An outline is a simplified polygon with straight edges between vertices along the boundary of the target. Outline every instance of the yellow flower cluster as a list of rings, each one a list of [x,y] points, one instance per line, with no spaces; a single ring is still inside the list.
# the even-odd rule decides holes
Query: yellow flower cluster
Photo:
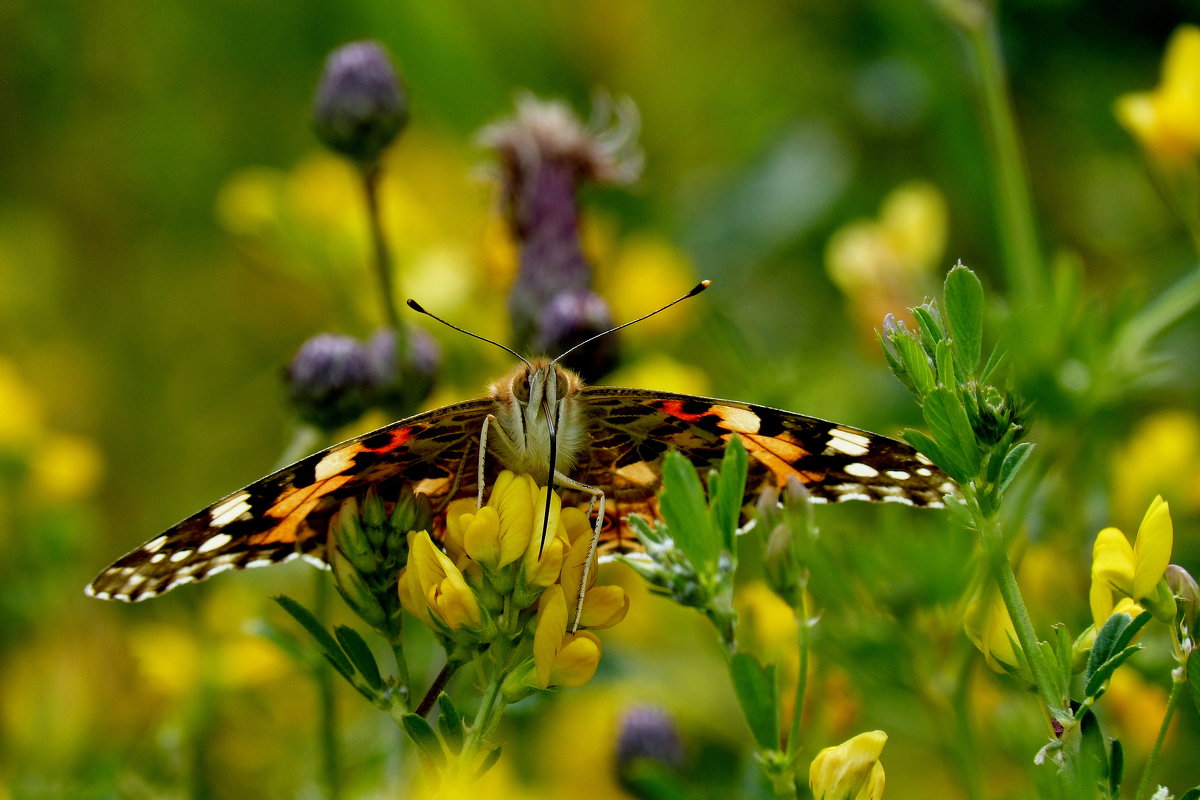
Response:
[[[1200,153],[1200,27],[1185,24],[1176,30],[1169,41],[1164,59],[1161,83],[1153,91],[1127,94],[1117,100],[1116,117],[1137,139],[1145,150],[1160,161],[1169,165],[1184,165]]]
[[[531,684],[539,688],[583,685],[593,676],[601,655],[600,639],[582,628],[599,629],[617,625],[626,615],[630,600],[619,586],[595,586],[595,569],[590,571],[577,624],[573,618],[590,550],[592,531],[585,513],[578,508],[562,508],[558,494],[541,487],[529,476],[503,471],[497,479],[486,504],[478,509],[470,499],[453,502],[447,510],[447,529],[442,552],[425,530],[411,535],[408,564],[398,580],[401,602],[406,611],[455,642],[468,645],[518,638],[532,642]],[[546,515],[547,495],[551,506],[545,538],[540,533]]]
[[[1105,528],[1097,535],[1093,550],[1092,581],[1089,600],[1095,625],[1099,627],[1114,613],[1128,613],[1135,616],[1144,609],[1153,611],[1156,617],[1169,621],[1174,615],[1174,602],[1163,578],[1169,564],[1173,541],[1173,528],[1168,505],[1161,496],[1156,496],[1145,515],[1132,546],[1124,533],[1114,527]]]

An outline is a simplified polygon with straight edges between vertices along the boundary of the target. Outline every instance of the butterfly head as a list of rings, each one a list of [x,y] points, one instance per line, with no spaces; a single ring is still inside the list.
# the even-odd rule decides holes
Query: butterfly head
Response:
[[[537,359],[521,365],[503,379],[492,385],[491,395],[496,402],[495,416],[507,442],[498,443],[508,467],[540,477],[551,463],[561,472],[573,465],[583,439],[583,419],[577,396],[582,388],[582,380],[571,371],[551,361]]]

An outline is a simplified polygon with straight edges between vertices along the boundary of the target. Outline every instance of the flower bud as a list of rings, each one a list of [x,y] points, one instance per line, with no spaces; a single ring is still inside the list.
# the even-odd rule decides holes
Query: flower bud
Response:
[[[286,378],[290,402],[304,421],[323,430],[330,431],[356,420],[369,406],[372,388],[366,352],[360,342],[349,336],[329,334],[319,334],[305,342],[287,367]]]
[[[883,768],[879,761],[880,754],[888,738],[885,732],[878,730],[857,735],[838,746],[823,748],[811,763],[809,780],[815,800],[877,800],[882,797],[885,781]]]
[[[440,365],[440,351],[433,337],[425,329],[410,327],[403,330],[404,354],[397,353],[397,332],[389,328],[380,329],[368,339],[365,346],[369,379],[375,391],[375,403],[397,419],[413,414],[433,389],[437,371]]]
[[[315,131],[325,145],[364,166],[375,165],[383,151],[406,126],[408,119],[408,103],[406,94],[399,82],[385,50],[377,42],[361,41],[345,45],[333,51],[327,59],[315,93],[312,114]]]
[[[1177,565],[1168,565],[1165,576],[1167,585],[1176,599],[1178,610],[1180,614],[1180,622],[1188,636],[1195,637],[1197,616],[1197,608],[1200,603],[1200,588],[1195,580],[1188,571]]]

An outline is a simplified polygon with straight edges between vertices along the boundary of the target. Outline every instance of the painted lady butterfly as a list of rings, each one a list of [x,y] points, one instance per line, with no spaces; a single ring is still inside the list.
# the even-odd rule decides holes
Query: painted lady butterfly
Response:
[[[738,435],[750,455],[746,499],[751,500],[767,485],[783,486],[791,475],[805,484],[815,502],[862,500],[937,508],[954,487],[949,478],[908,444],[858,429],[758,405],[646,390],[585,386],[578,376],[553,361],[530,361],[491,387],[490,396],[422,413],[328,448],[280,470],[198,512],[106,568],[85,590],[101,599],[139,601],[226,570],[271,565],[302,557],[324,567],[328,521],[344,499],[361,495],[373,484],[386,499],[406,484],[428,497],[436,514],[455,498],[478,496],[481,481],[489,485],[502,467],[546,478],[553,457],[554,481],[567,505],[601,500],[597,525],[601,557],[639,549],[625,518],[632,513],[656,519],[661,462],[668,449],[675,448],[701,468],[718,464],[728,441]]]

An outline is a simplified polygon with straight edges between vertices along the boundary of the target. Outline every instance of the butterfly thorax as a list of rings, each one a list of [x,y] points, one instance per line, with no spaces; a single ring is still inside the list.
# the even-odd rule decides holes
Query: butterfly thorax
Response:
[[[584,384],[576,374],[550,361],[536,360],[522,366],[492,386],[489,393],[497,405],[494,413],[504,436],[489,437],[489,448],[509,470],[534,476],[541,483],[545,483],[551,456],[551,439],[555,439],[555,471],[565,475],[569,473],[586,441],[586,417],[578,396]]]

